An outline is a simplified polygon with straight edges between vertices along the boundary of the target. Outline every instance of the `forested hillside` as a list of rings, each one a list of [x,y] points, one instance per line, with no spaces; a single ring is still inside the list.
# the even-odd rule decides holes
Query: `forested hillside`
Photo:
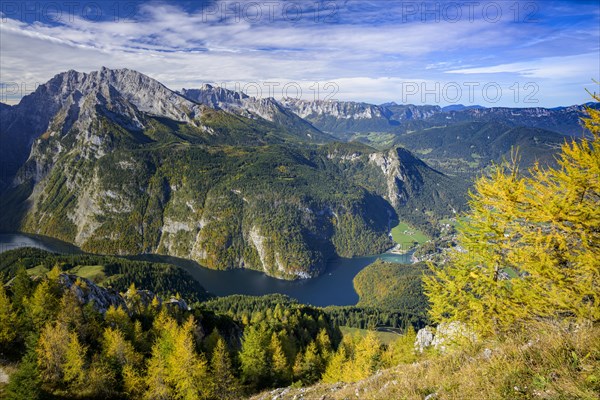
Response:
[[[425,320],[427,313],[427,302],[422,289],[422,277],[429,272],[427,266],[423,263],[409,264],[411,265],[390,263],[379,260],[360,271],[354,279],[354,287],[360,298],[357,306],[378,308],[388,310],[402,310],[406,312],[422,316]]]
[[[498,122],[471,122],[441,127],[435,127],[403,135],[396,139],[396,143],[401,144],[416,153],[428,163],[438,169],[447,173],[465,173],[471,175],[476,175],[483,169],[495,163],[500,163],[511,158],[511,151],[519,151],[521,155],[520,164],[524,170],[536,163],[555,166],[555,158],[565,140],[564,135],[547,130],[523,127],[511,127]]]
[[[19,360],[18,368],[11,374],[10,383],[2,392],[5,398],[13,399],[62,398],[148,398],[237,399],[244,394],[274,385],[284,385],[293,381],[311,382],[320,376],[316,365],[325,366],[325,359],[340,340],[340,333],[323,312],[310,307],[288,303],[285,308],[275,305],[264,305],[243,317],[229,313],[214,313],[203,307],[190,311],[170,303],[162,303],[158,298],[148,299],[133,287],[119,297],[111,297],[118,306],[111,306],[104,312],[100,312],[94,303],[81,304],[79,295],[90,291],[100,294],[91,281],[79,279],[70,287],[64,286],[66,276],[55,266],[44,278],[31,279],[21,268],[7,287],[0,285],[0,344],[3,354],[10,359]]]

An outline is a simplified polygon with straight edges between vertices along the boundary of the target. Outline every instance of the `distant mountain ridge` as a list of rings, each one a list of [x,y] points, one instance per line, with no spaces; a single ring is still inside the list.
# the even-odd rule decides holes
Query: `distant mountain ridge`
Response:
[[[281,103],[302,118],[306,119],[319,129],[329,133],[343,140],[349,140],[354,133],[377,132],[394,132],[404,121],[421,120],[442,111],[439,106],[392,105],[381,106],[365,103],[338,101],[310,101],[294,99],[283,99]]]
[[[505,125],[547,129],[569,136],[580,137],[586,132],[579,119],[584,116],[586,106],[598,107],[597,103],[553,108],[532,107],[524,108],[491,107],[455,105],[443,107],[431,105],[399,105],[393,102],[376,105],[365,103],[338,101],[312,101],[285,99],[281,103],[300,116],[308,120],[316,127],[345,140],[350,139],[353,135],[377,132],[400,135],[408,132],[436,126],[468,122],[498,122]]]
[[[521,166],[525,169],[538,162],[542,165],[553,165],[556,161],[555,157],[566,137],[558,133],[538,128],[520,127],[515,127],[494,122],[465,122],[452,125],[431,128],[398,136],[395,143],[411,149],[430,165],[446,173],[457,173],[478,174],[492,163],[501,163],[505,160],[510,160],[514,152],[518,151]]]
[[[446,122],[448,124],[452,123],[473,122],[495,122],[510,126],[517,127],[540,128],[556,132],[566,136],[571,136],[580,137],[585,133],[585,129],[580,119],[585,116],[585,106],[598,107],[598,103],[589,103],[582,105],[576,105],[551,109],[539,107],[519,108],[496,107],[492,108],[481,108],[467,109],[459,111],[451,111],[446,115],[439,114],[434,116],[431,120],[432,123]]]
[[[462,104],[452,104],[454,105],[449,105],[442,108],[443,113],[444,112],[457,111],[461,111],[471,109],[480,109],[487,108],[479,105],[474,105],[466,106]]]

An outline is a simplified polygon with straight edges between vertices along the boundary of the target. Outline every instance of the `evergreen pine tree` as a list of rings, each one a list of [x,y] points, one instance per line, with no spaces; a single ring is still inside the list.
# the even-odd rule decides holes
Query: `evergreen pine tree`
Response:
[[[58,307],[59,299],[56,294],[52,289],[52,286],[49,280],[44,280],[38,284],[30,298],[26,298],[24,302],[27,314],[36,330],[41,330],[45,323],[54,319],[58,311]]]
[[[353,363],[353,367],[350,373],[350,378],[354,381],[364,379],[374,374],[381,365],[381,345],[374,331],[369,331],[358,343],[354,351]]]
[[[322,381],[325,383],[348,382],[348,378],[344,375],[347,368],[347,363],[348,359],[347,354],[346,347],[344,344],[340,344],[337,351],[334,353],[329,362],[322,377]]]
[[[317,335],[316,341],[318,348],[319,353],[323,359],[324,363],[326,364],[332,354],[332,346],[331,341],[326,329],[322,328],[319,332],[318,337]]]
[[[210,399],[214,393],[212,385],[209,379],[208,368],[208,364],[203,355],[195,352],[195,346],[192,334],[192,329],[195,323],[192,317],[180,328],[176,332],[174,336],[173,350],[166,361],[169,369],[168,380],[170,384],[174,387],[175,399],[189,400]]]
[[[317,344],[313,340],[307,347],[304,353],[299,353],[294,366],[294,372],[295,378],[305,384],[311,384],[317,381],[322,375],[324,364],[322,359],[318,352]]]
[[[10,376],[10,380],[6,388],[6,400],[35,400],[44,398],[41,383],[40,372],[38,368],[37,356],[35,351],[28,351],[22,359],[16,372]]]
[[[47,323],[41,331],[40,337],[36,349],[38,366],[43,384],[51,390],[54,390],[65,386],[64,377],[65,379],[64,368],[67,358],[67,352],[69,351],[70,337],[70,333],[64,325],[59,323]]]
[[[66,350],[64,363],[63,363],[62,367],[64,375],[64,382],[68,384],[76,394],[81,389],[85,381],[86,376],[85,372],[85,357],[86,349],[80,342],[76,333],[72,332],[68,335],[69,339]]]
[[[13,306],[17,312],[23,312],[23,303],[24,299],[31,296],[33,292],[33,285],[31,279],[27,273],[25,268],[22,266],[17,269],[15,277],[12,281],[11,287],[12,297]]]

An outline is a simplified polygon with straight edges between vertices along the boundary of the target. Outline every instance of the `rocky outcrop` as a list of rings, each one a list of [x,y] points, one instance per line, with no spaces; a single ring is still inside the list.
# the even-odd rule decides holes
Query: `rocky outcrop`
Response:
[[[391,204],[396,208],[403,206],[406,202],[412,193],[417,191],[423,184],[423,177],[420,175],[419,168],[428,168],[425,164],[406,150],[402,148],[395,148],[386,152],[369,154],[369,162],[380,168],[386,179],[387,191],[387,197]]]
[[[126,301],[117,291],[100,287],[87,279],[68,274],[61,274],[59,277],[59,282],[65,290],[67,290],[73,293],[81,304],[85,305],[86,304],[93,303],[94,308],[103,314],[111,307],[127,309]]]
[[[422,352],[426,349],[431,347],[441,352],[445,352],[454,345],[459,345],[467,343],[474,343],[477,339],[477,335],[463,323],[456,321],[439,324],[434,330],[430,327],[426,327],[419,330],[414,344],[415,350]]]
[[[0,368],[0,384],[6,384],[9,382],[10,378],[7,372],[1,367]]]
[[[257,252],[259,257],[259,260],[264,271],[269,271],[269,263],[267,258],[267,254],[264,243],[265,239],[259,232],[257,227],[252,227],[248,234],[248,238],[251,244],[253,245]]]
[[[146,307],[150,305],[156,300],[159,306],[173,307],[182,310],[189,310],[189,306],[183,299],[179,299],[174,297],[164,300],[152,292],[147,290],[134,290],[130,289],[126,292],[122,294],[112,289],[104,288],[99,286],[87,279],[75,275],[67,274],[61,274],[58,279],[59,283],[65,291],[69,291],[74,294],[80,304],[85,305],[91,303],[96,310],[104,314],[110,307],[121,308],[127,311],[131,311],[139,306]]]

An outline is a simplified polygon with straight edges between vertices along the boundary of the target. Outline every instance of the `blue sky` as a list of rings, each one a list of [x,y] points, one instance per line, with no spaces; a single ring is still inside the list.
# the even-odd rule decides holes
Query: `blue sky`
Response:
[[[448,105],[454,103],[517,107],[572,105],[589,101],[585,88],[598,91],[591,79],[600,80],[600,0],[576,1],[391,1],[295,1],[291,0],[179,1],[39,1],[3,1],[0,10],[0,85],[2,101],[12,103],[58,73],[71,69],[88,72],[102,67],[135,69],[159,80],[172,89],[192,88],[204,83],[223,84],[230,88],[245,88],[249,95],[281,97],[285,95],[306,98],[350,100],[377,103],[387,102]]]

